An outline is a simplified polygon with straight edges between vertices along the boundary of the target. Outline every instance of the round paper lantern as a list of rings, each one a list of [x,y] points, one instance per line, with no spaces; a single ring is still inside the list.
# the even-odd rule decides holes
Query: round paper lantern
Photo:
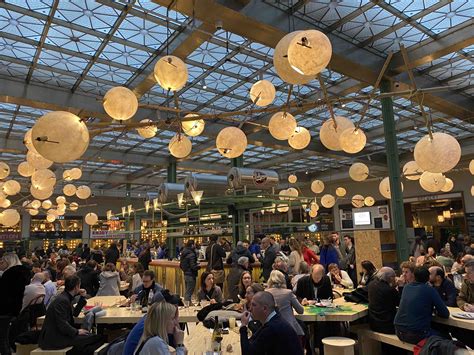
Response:
[[[35,216],[39,214],[39,211],[36,209],[30,208],[29,210],[28,208],[28,212],[31,216]]]
[[[66,207],[65,203],[61,203],[59,204],[58,204],[56,208],[58,212],[61,211],[66,211],[67,207]]]
[[[71,179],[76,180],[80,179],[82,176],[82,171],[81,169],[76,167],[77,168],[71,168],[69,172]]]
[[[3,191],[4,190],[0,189],[0,203],[6,199],[7,197],[7,195],[3,193]]]
[[[441,189],[442,192],[450,192],[454,187],[454,183],[452,179],[448,178],[446,178],[446,180],[445,184]]]
[[[289,206],[287,205],[278,205],[277,209],[279,213],[280,212],[288,212],[289,210]]]
[[[56,220],[57,216],[55,214],[49,213],[48,213],[46,217],[46,220],[51,223],[52,223]]]
[[[379,191],[383,197],[388,198],[386,199],[391,199],[391,193],[389,177],[386,177],[380,182],[379,187]],[[401,190],[403,193],[404,188],[403,183],[401,183]]]
[[[288,140],[289,145],[294,149],[298,149],[298,150],[306,148],[309,144],[311,140],[311,136],[309,132],[306,128],[302,127],[296,127],[295,131],[294,132],[290,137]]]
[[[253,84],[250,90],[250,97],[253,103],[258,106],[263,107],[268,105],[272,103],[275,97],[276,93],[275,86],[269,81],[265,80],[261,80]]]
[[[34,198],[38,199],[39,200],[44,200],[48,198],[53,194],[53,190],[51,189],[41,189],[37,188],[32,185],[30,188],[30,192]]]
[[[29,151],[26,157],[27,161],[33,168],[38,169],[46,169],[50,167],[53,163],[53,162],[45,158],[39,154],[32,151]]]
[[[39,154],[43,157],[51,161],[58,163],[63,163],[73,161],[80,158],[84,153],[88,147],[89,143],[89,133],[87,127],[81,118],[69,112],[63,111],[50,112],[42,116],[35,124],[32,129],[32,134],[33,144]]]
[[[89,187],[85,185],[82,185],[78,187],[76,191],[76,196],[81,199],[85,199],[89,198],[91,194],[91,190]]]
[[[31,182],[34,187],[41,189],[52,189],[56,183],[56,177],[54,172],[48,169],[39,169],[34,172],[31,178]]]
[[[198,119],[196,120],[186,121],[182,121],[181,123],[183,131],[186,135],[191,136],[199,136],[203,131],[205,127],[205,121],[202,119]],[[184,117],[186,118],[195,117],[199,117],[199,115],[195,114],[188,114]]]
[[[311,218],[315,218],[318,214],[318,212],[313,210],[311,210],[309,211],[309,215]]]
[[[186,64],[179,58],[175,56],[168,55],[159,59],[154,68],[154,77],[158,83],[163,89],[173,91],[177,91],[184,87],[188,79],[188,72]]]
[[[336,188],[336,192],[335,190],[337,196],[339,197],[343,197],[345,196],[347,192],[345,188],[341,187]]]
[[[61,208],[60,210],[59,205],[57,209],[56,207],[56,214],[59,216],[63,216],[65,213],[65,209]],[[60,205],[63,206],[65,205]]]
[[[35,148],[32,141],[32,129],[29,129],[26,133],[24,137],[23,143],[24,143],[28,150],[38,154],[38,153]]]
[[[116,120],[122,121],[127,120],[134,116],[138,109],[138,100],[135,94],[129,89],[125,87],[119,86],[109,89],[104,97],[103,101],[103,105],[104,109],[109,116]]]
[[[156,125],[151,125],[147,126],[144,126],[137,128],[137,131],[140,136],[147,139],[155,136],[157,132],[157,128]],[[141,123],[152,123],[153,121],[149,119],[144,119],[139,122]]]
[[[20,175],[24,177],[29,177],[35,172],[35,168],[31,166],[28,162],[27,163],[26,161],[19,164],[17,170]]]
[[[326,208],[332,208],[335,204],[336,200],[334,196],[330,194],[326,194],[322,196],[321,201],[321,205]]]
[[[375,199],[371,196],[367,196],[364,200],[365,205],[370,207],[374,205],[375,203]]]
[[[314,75],[310,76],[300,74],[299,72],[292,68],[288,60],[288,48],[293,38],[303,31],[296,31],[286,35],[280,40],[275,48],[273,59],[273,63],[276,71],[279,77],[284,81],[291,84],[306,84],[314,79]]]
[[[354,154],[362,151],[366,144],[366,136],[362,129],[358,128],[359,129],[348,128],[341,133],[339,139],[340,146],[343,151],[347,153]]]
[[[46,209],[50,209],[52,206],[52,202],[50,200],[47,200],[43,201],[41,205],[42,207],[42,208]]]
[[[35,209],[39,209],[41,206],[41,201],[37,200],[33,200],[30,205],[31,205],[31,207]]]
[[[322,144],[327,148],[334,151],[338,151],[342,150],[340,143],[340,137],[342,133],[346,130],[350,128],[354,129],[354,125],[352,121],[346,117],[340,116],[335,116],[335,120],[337,124],[337,127],[335,127],[334,122],[331,118],[325,121],[321,127],[320,132],[320,139]]]
[[[98,221],[98,216],[94,213],[90,212],[85,215],[85,222],[89,225],[95,225]]]
[[[13,209],[7,209],[1,213],[1,217],[0,221],[4,226],[8,227],[12,227],[19,223],[20,219],[20,215],[17,210]]]
[[[432,192],[439,192],[443,188],[446,183],[446,177],[441,173],[434,173],[426,171],[421,175],[421,177],[419,181],[420,185],[425,191]]]
[[[472,175],[474,175],[474,160],[473,158],[470,162],[469,166],[469,170]]]
[[[287,53],[287,59],[291,67],[300,74],[310,76],[315,76],[327,67],[331,58],[332,48],[329,38],[323,33],[317,30],[306,30],[304,31],[299,31],[290,41]]]
[[[409,161],[403,166],[403,170],[402,170],[404,177],[408,179],[409,180],[419,180],[423,171],[418,165],[415,161]]]
[[[320,180],[314,180],[311,184],[311,191],[316,194],[323,192],[323,191],[325,187],[324,182]]]
[[[364,206],[365,202],[364,197],[361,195],[357,194],[353,196],[351,200],[352,205],[356,208],[360,208]]]
[[[288,196],[288,193],[286,189],[284,189],[280,191],[279,194],[279,199],[281,200],[285,200],[288,198],[285,196]]]
[[[71,196],[75,195],[76,191],[76,187],[74,185],[70,184],[66,184],[63,188],[63,193],[67,196]]]
[[[0,162],[0,179],[3,179],[9,176],[10,172],[10,168],[9,165],[4,162]]]
[[[191,152],[192,148],[192,144],[190,140],[185,135],[178,133],[171,139],[169,143],[168,148],[171,154],[175,157],[180,159],[183,158],[187,157]]]
[[[3,192],[7,195],[12,196],[17,194],[21,191],[21,187],[20,183],[14,180],[8,180],[3,184],[2,188]]]
[[[350,168],[349,169],[349,174],[352,180],[360,182],[366,180],[369,175],[369,168],[363,163],[357,163],[359,162],[352,164]]]
[[[9,199],[5,199],[0,203],[0,207],[3,208],[7,208],[11,206],[11,201]]]
[[[474,198],[474,185],[472,185],[471,188],[471,196],[473,196]]]
[[[71,170],[67,169],[63,171],[63,175],[62,175],[64,180],[67,181],[72,181],[73,179],[71,175]]]
[[[246,149],[247,145],[247,138],[244,132],[240,129],[236,127],[226,127],[220,131],[216,139],[216,146],[220,154],[225,157],[230,158],[234,158],[238,157],[242,155]]]
[[[296,127],[297,129],[297,124],[295,118],[290,113],[284,112],[277,112],[270,119],[268,128],[270,133],[275,139],[280,140],[286,140],[290,138],[294,134]]]
[[[297,182],[297,176],[294,174],[290,174],[288,177],[288,182],[293,184]]]
[[[69,206],[70,210],[75,211],[79,208],[79,207],[78,203],[74,202],[72,202]]]
[[[58,196],[56,199],[56,203],[59,205],[67,203],[66,202],[66,198],[63,196]]]
[[[317,203],[313,201],[314,202],[311,202],[310,206],[310,210],[317,212],[319,209],[320,208],[318,204]]]
[[[441,173],[446,172],[454,168],[461,158],[461,148],[457,140],[452,136],[448,134],[440,132],[433,133],[433,139],[430,139],[429,135],[424,136],[416,145],[414,151],[414,157],[419,167],[425,171],[428,171],[434,173]]]
[[[289,196],[288,200],[296,200],[296,197],[298,197],[299,193],[297,189],[292,187],[291,187],[286,190],[286,195]]]

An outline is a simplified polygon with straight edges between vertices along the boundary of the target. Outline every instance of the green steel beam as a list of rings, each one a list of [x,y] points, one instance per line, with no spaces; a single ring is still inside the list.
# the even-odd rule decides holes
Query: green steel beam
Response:
[[[170,183],[176,183],[176,178],[177,174],[176,172],[177,170],[176,159],[172,157],[170,157],[167,169],[167,182]]]
[[[232,217],[233,223],[233,240],[236,244],[237,241],[245,239],[245,220],[246,208],[239,204],[235,204],[232,212],[233,218]],[[232,167],[244,167],[243,158],[243,154],[236,158],[232,158],[231,161]],[[241,192],[236,193],[241,195]]]
[[[397,256],[399,264],[403,261],[408,260],[409,252],[403,200],[403,196],[401,188],[400,166],[393,107],[393,102],[391,97],[386,97],[381,99],[386,151],[391,193],[391,206],[393,213],[393,226],[395,231],[395,235],[397,248]],[[391,82],[387,80],[382,80],[380,87],[382,93],[391,91]]]

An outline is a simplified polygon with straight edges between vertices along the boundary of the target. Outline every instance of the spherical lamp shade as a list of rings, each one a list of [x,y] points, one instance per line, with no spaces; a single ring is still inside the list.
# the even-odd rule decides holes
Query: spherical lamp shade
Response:
[[[285,200],[288,198],[285,196],[288,196],[288,193],[286,189],[284,189],[280,191],[279,194],[279,199],[281,200]]]
[[[7,209],[1,213],[1,216],[0,221],[4,226],[8,227],[12,227],[19,223],[20,221],[20,215],[17,210],[13,209]]]
[[[297,189],[292,187],[291,187],[286,190],[286,195],[289,196],[288,200],[295,200],[297,196],[298,198],[299,193]]]
[[[98,221],[98,216],[94,213],[90,212],[85,215],[85,222],[89,225],[95,225]]]
[[[73,202],[69,205],[69,209],[73,211],[76,211],[79,207],[78,203],[74,202]]]
[[[186,121],[182,121],[181,125],[184,133],[189,136],[199,136],[203,131],[205,127],[205,121],[202,119],[198,119],[196,120]],[[199,115],[195,114],[188,114],[184,117],[186,118],[195,117],[199,117]]]
[[[365,203],[365,199],[364,198],[362,195],[357,194],[353,196],[351,200],[352,205],[356,208],[360,208],[364,207]]]
[[[311,140],[311,136],[309,132],[306,128],[302,127],[296,127],[296,128],[293,134],[289,137],[288,142],[290,146],[294,149],[300,150],[306,148],[309,144]]]
[[[471,196],[473,196],[474,198],[474,185],[472,185],[471,188]]]
[[[311,218],[315,218],[318,214],[318,212],[313,210],[311,210],[309,211],[309,215]]]
[[[63,171],[63,175],[62,175],[64,180],[67,181],[72,181],[73,179],[71,175],[71,170],[67,169]]]
[[[296,127],[297,129],[297,124],[295,118],[290,113],[284,112],[277,112],[270,119],[268,128],[270,133],[275,139],[280,140],[286,140],[290,138],[294,134]]]
[[[72,168],[71,170],[70,168],[69,174],[71,179],[76,180],[80,179],[82,176],[82,170],[79,168]]]
[[[63,193],[67,196],[72,196],[76,194],[76,187],[74,185],[70,184],[66,184],[63,188]]]
[[[441,173],[434,173],[426,171],[421,175],[421,177],[419,181],[420,185],[425,191],[432,192],[439,192],[445,186],[446,182],[446,177]]]
[[[352,121],[346,117],[340,116],[335,116],[335,120],[337,124],[336,128],[332,119],[326,120],[321,127],[320,132],[320,139],[322,144],[327,148],[334,151],[338,151],[342,150],[340,143],[340,137],[342,133],[346,130],[350,128],[354,129],[354,125]]]
[[[57,208],[56,210],[56,214],[59,216],[63,216],[65,214],[65,210]]]
[[[4,179],[9,176],[10,172],[10,168],[9,165],[4,162],[0,162],[0,179]]]
[[[175,56],[168,55],[161,58],[156,64],[154,68],[154,77],[158,83],[163,89],[173,91],[177,91],[184,87],[188,79],[188,72],[186,64],[179,58]]]
[[[366,144],[366,136],[362,129],[358,128],[356,129],[348,128],[341,133],[339,140],[340,146],[344,152],[352,154],[358,153],[358,152],[362,151]]]
[[[41,201],[37,200],[33,200],[30,205],[31,205],[31,207],[35,209],[39,209],[41,206]]]
[[[91,190],[89,187],[85,185],[82,185],[78,187],[76,191],[76,196],[81,199],[85,199],[89,198],[91,194]]]
[[[242,155],[246,149],[247,145],[247,138],[244,132],[240,129],[236,127],[226,127],[220,131],[216,139],[216,146],[220,154],[225,157],[230,158],[234,158],[238,157]]]
[[[428,171],[434,173],[441,173],[446,172],[454,168],[461,158],[461,148],[456,138],[448,134],[440,132],[433,133],[433,140],[428,135],[424,136],[416,145],[414,151],[414,157],[419,167],[425,171]]]
[[[294,174],[290,174],[288,177],[288,182],[293,184],[297,182],[297,176]]]
[[[46,189],[52,189],[56,183],[56,177],[54,172],[48,169],[40,169],[35,171],[31,177],[31,182],[34,187],[45,190]]]
[[[0,189],[0,203],[6,199],[7,197],[7,196],[3,191],[3,189]]]
[[[323,33],[317,30],[307,30],[305,31],[300,31],[294,36],[292,38],[288,47],[288,55],[287,59],[291,67],[297,72],[302,75],[315,76],[327,67],[331,58],[332,48],[329,38]]]
[[[335,191],[337,196],[339,197],[343,197],[345,196],[347,192],[345,188],[343,187],[339,187],[335,189],[337,190]]]
[[[32,129],[29,129],[26,133],[24,137],[23,143],[24,143],[28,150],[38,154],[38,153],[35,148],[32,141]]]
[[[183,158],[187,157],[191,152],[192,148],[192,144],[188,137],[182,134],[178,133],[170,140],[168,147],[171,154],[175,157],[180,159]]]
[[[70,162],[80,158],[84,153],[88,147],[89,143],[89,133],[86,125],[79,117],[69,112],[61,111],[50,112],[42,116],[35,124],[32,129],[32,135],[33,143],[38,153],[43,157],[51,161],[58,163]]]
[[[366,196],[364,200],[364,204],[369,207],[373,206],[375,203],[375,199],[371,196]]]
[[[423,171],[418,165],[415,161],[408,161],[403,167],[403,176],[409,180],[419,180]]]
[[[63,204],[63,206],[66,202],[66,198],[63,196],[58,196],[56,199],[56,203],[59,205]]]
[[[7,208],[11,206],[11,201],[9,199],[5,199],[0,203],[0,207],[3,208]]]
[[[380,182],[379,187],[379,191],[382,196],[388,199],[391,199],[391,195],[390,182],[389,177],[386,177]],[[403,183],[401,183],[401,191],[405,190],[404,189]]]
[[[363,163],[353,163],[349,169],[349,174],[352,180],[360,182],[366,180],[369,175],[369,168]]]
[[[250,97],[253,103],[258,106],[262,107],[267,106],[272,103],[275,98],[276,92],[274,85],[269,81],[265,80],[261,80],[253,84],[250,90]]]
[[[473,158],[470,162],[469,166],[469,170],[472,175],[474,175],[474,160]]]
[[[42,208],[46,209],[50,209],[52,207],[52,203],[49,199],[44,201],[43,201],[41,205],[42,207]]]
[[[448,178],[446,178],[446,180],[445,184],[441,189],[442,192],[451,192],[454,187],[454,183],[452,179]]]
[[[39,214],[39,211],[36,209],[30,208],[29,210],[28,208],[28,212],[31,216],[35,216]]]
[[[125,87],[119,86],[111,89],[106,93],[104,97],[103,104],[104,109],[109,116],[116,120],[122,121],[127,120],[134,116],[138,109],[138,100],[135,94],[129,89]]]
[[[275,48],[273,59],[273,63],[276,71],[279,77],[284,81],[288,83],[296,85],[305,84],[309,82],[314,79],[314,75],[303,75],[294,69],[290,64],[288,60],[288,49],[290,44],[294,37],[298,36],[299,32],[300,33],[304,31],[296,31],[286,35],[280,40]]]
[[[311,191],[316,194],[323,192],[323,191],[325,187],[324,182],[320,180],[314,180],[311,184]]]
[[[34,173],[35,169],[35,168],[31,166],[28,162],[27,162],[26,161],[19,164],[17,170],[20,175],[24,177],[29,177]]]
[[[278,205],[277,210],[279,211],[277,212],[282,212],[282,213],[290,211],[289,210],[289,206],[285,205]]]
[[[49,212],[46,216],[46,220],[51,223],[55,221],[57,217],[56,214],[50,213]]]
[[[31,151],[29,151],[26,157],[27,161],[33,168],[38,169],[46,169],[50,167],[53,163],[52,161],[45,158],[39,154]]]
[[[31,185],[30,190],[31,195],[35,198],[39,200],[45,200],[50,197],[53,193],[53,190],[51,189],[41,190],[43,189],[38,189],[38,188]]]
[[[319,207],[320,208],[318,204],[317,203],[313,201],[310,205],[310,210],[315,211],[315,212],[319,211]]]
[[[8,180],[3,184],[2,188],[3,192],[7,195],[12,196],[17,194],[21,191],[21,187],[20,183],[15,180]]]
[[[137,128],[137,131],[140,136],[147,139],[155,136],[157,132],[157,128],[156,125],[151,125],[147,126],[144,126]],[[139,122],[141,123],[152,123],[153,121],[149,119],[144,119]]]
[[[334,196],[330,194],[326,194],[322,196],[321,201],[321,205],[326,208],[332,208],[335,204],[336,200]]]

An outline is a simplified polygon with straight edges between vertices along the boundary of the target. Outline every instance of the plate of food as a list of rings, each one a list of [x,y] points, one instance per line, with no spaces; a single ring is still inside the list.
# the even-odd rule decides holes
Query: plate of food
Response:
[[[452,316],[456,318],[467,319],[474,320],[474,313],[470,312],[455,312],[457,313],[452,313]]]

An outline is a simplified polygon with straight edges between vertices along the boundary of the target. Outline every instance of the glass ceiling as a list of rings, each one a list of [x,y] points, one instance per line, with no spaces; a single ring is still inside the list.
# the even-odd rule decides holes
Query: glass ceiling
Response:
[[[155,59],[168,52],[167,38],[189,36],[183,29],[192,30],[189,17],[147,1],[136,1],[133,6],[124,1],[90,0],[54,2],[45,0],[8,0],[0,4],[0,77],[100,98],[110,88],[120,85],[132,88],[140,84],[140,74],[152,72]],[[435,40],[445,32],[474,18],[474,1],[464,0],[445,1],[429,0],[387,0],[377,3],[366,0],[354,1],[327,0],[311,1],[297,9],[295,16],[384,58],[388,51],[398,51],[401,43],[409,48],[428,38]],[[289,88],[275,73],[272,61],[273,49],[235,34],[220,30],[207,35],[207,39],[190,51],[185,60],[189,71],[189,82],[178,94],[180,107],[188,111],[214,113],[249,109],[253,107],[248,94],[252,84],[261,79],[271,80],[277,90],[275,105],[285,105]],[[70,165],[81,165],[90,175],[95,187],[100,188],[108,184],[94,181],[93,175],[98,173],[119,175],[125,178],[131,174],[137,174],[156,164],[152,162],[133,163],[133,159],[110,159],[97,157],[136,154],[164,161],[168,158],[167,143],[174,133],[169,126],[152,139],[143,139],[134,132],[104,133],[94,138],[83,160]],[[297,152],[288,147],[286,142],[276,142],[260,127],[246,124],[242,128],[248,132],[249,145],[244,156],[246,166],[273,168],[281,172],[306,172],[313,173],[337,169],[345,169],[354,161],[354,157],[307,150]],[[459,94],[474,98],[474,45],[433,60],[416,68],[417,74],[438,81],[440,85],[453,86]],[[405,98],[395,98],[394,103],[397,125],[403,125],[398,132],[400,154],[409,153],[425,129],[417,104]],[[6,139],[21,139],[37,118],[48,111],[22,105],[0,103],[0,135]],[[373,100],[361,126],[370,138],[361,158],[385,151],[380,101]],[[229,166],[214,148],[215,133],[193,138],[193,152],[186,161],[191,171],[193,162],[198,166]],[[434,110],[428,110],[435,130],[450,132],[460,140],[472,138],[474,134],[473,125],[447,116]],[[309,129],[314,141],[318,141],[319,127],[329,117],[328,108],[321,106],[296,115],[299,124]],[[306,102],[322,98],[319,82],[313,81],[307,85],[294,87],[291,99]],[[156,84],[140,98],[140,102],[167,106],[174,105],[173,98]],[[331,95],[335,95],[351,79],[333,70],[325,70],[322,75]],[[335,105],[334,112],[358,121],[365,102],[357,101]],[[24,150],[1,152],[3,160],[16,164],[23,160]],[[269,118],[268,114],[235,116],[236,121],[248,120],[265,124]],[[294,1],[281,1],[274,5],[285,11],[300,3]],[[208,120],[206,129],[233,124],[226,121]],[[150,176],[165,177],[166,169],[156,168]],[[350,94],[367,93],[373,88],[369,87]]]

